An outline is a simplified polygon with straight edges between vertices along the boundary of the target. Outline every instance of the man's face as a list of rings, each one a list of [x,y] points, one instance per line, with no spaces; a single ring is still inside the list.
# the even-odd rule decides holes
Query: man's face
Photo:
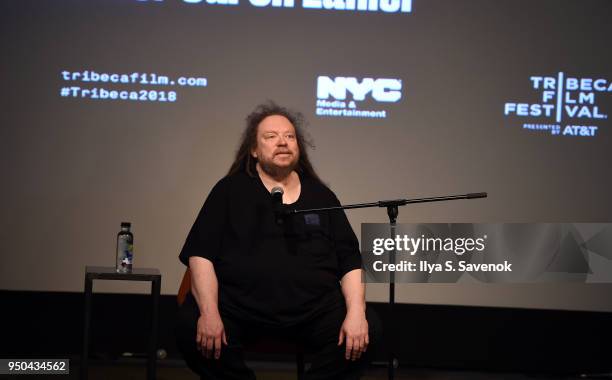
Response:
[[[257,159],[261,168],[267,173],[273,176],[287,176],[295,167],[299,159],[299,150],[294,126],[291,123],[286,117],[279,115],[272,115],[263,119],[258,126],[256,142],[256,146],[251,152],[252,156]]]

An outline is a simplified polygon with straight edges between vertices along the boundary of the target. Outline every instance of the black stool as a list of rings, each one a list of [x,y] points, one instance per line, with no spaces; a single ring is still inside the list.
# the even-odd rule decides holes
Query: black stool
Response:
[[[139,281],[151,281],[152,311],[152,322],[148,353],[147,368],[147,380],[154,380],[156,377],[156,358],[158,327],[158,315],[161,281],[161,275],[158,269],[152,268],[136,268],[130,273],[117,273],[114,267],[93,267],[87,266],[85,272],[85,295],[83,343],[81,359],[81,379],[86,380],[88,375],[89,335],[90,337],[91,309],[93,285],[93,280],[116,280]]]

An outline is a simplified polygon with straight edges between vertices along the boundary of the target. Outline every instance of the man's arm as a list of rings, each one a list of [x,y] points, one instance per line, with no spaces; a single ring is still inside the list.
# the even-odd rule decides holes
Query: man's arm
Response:
[[[342,325],[340,332],[338,345],[341,345],[346,337],[346,359],[357,360],[366,350],[369,343],[368,328],[368,324],[365,315],[365,286],[362,282],[362,269],[355,269],[346,273],[341,280],[341,286],[347,309],[347,314],[345,320]]]
[[[200,316],[197,323],[197,331],[196,340],[203,355],[209,358],[214,351],[215,360],[220,357],[221,346],[221,342],[227,345],[226,337],[223,324],[218,309],[218,282],[213,264],[210,260],[196,256],[189,257],[189,265],[191,273],[191,290],[200,310]]]

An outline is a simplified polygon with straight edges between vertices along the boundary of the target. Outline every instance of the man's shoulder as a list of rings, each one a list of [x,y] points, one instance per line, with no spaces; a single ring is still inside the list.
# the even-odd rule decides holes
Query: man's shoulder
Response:
[[[218,183],[223,184],[221,185],[228,186],[243,185],[246,183],[252,183],[254,178],[250,176],[244,171],[239,171],[227,175],[221,178]]]
[[[333,202],[337,201],[337,197],[333,191],[324,183],[319,180],[309,177],[303,177],[302,181],[306,183],[308,188],[314,197],[315,196]]]
[[[243,172],[238,172],[229,174],[219,179],[210,192],[223,192],[227,193],[233,189],[245,189],[245,186],[247,186],[253,182],[253,178],[252,178],[247,174]]]

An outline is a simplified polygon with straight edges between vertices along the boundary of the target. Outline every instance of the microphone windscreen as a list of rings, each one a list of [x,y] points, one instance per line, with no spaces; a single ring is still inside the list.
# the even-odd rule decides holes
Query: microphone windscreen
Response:
[[[273,197],[280,196],[281,196],[285,193],[284,192],[282,188],[277,186],[271,189],[271,192],[270,192]]]

